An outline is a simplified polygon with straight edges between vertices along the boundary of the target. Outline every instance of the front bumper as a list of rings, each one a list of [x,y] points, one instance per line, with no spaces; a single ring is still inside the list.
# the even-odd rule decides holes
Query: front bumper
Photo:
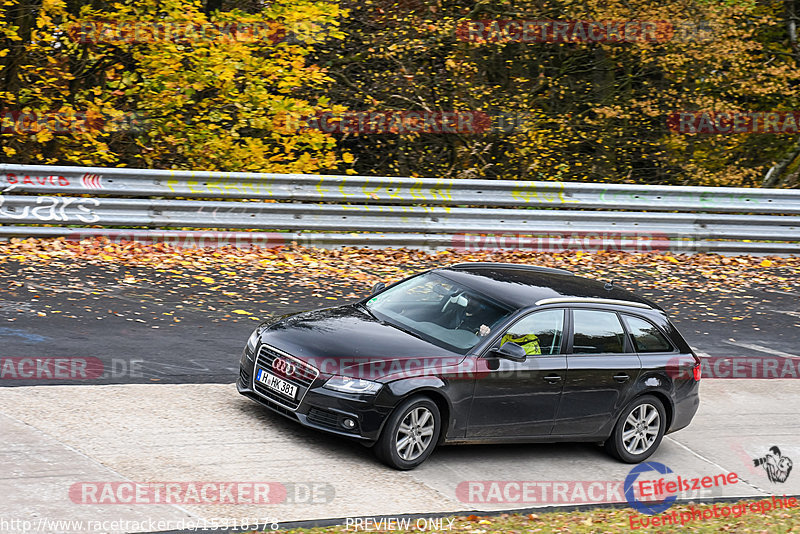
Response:
[[[384,423],[392,411],[392,405],[382,405],[379,401],[382,391],[375,395],[348,395],[321,387],[330,376],[318,375],[307,388],[298,406],[294,408],[278,402],[274,399],[264,395],[253,385],[255,362],[246,351],[242,355],[237,386],[238,392],[272,410],[307,427],[349,438],[358,440],[368,445],[377,441]],[[348,418],[356,423],[355,428],[349,429],[343,424]]]

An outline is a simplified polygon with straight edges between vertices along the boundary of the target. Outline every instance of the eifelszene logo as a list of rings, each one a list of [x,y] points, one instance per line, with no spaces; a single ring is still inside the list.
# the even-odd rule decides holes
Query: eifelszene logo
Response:
[[[722,487],[739,484],[738,474],[734,472],[724,472],[706,476],[688,477],[677,475],[666,465],[656,462],[647,462],[634,467],[626,477],[623,487],[627,502],[641,514],[652,515],[657,515],[662,513],[672,506],[678,497],[682,499],[692,499],[722,491]]]
[[[660,501],[652,501],[644,502],[637,499],[636,490],[636,482],[640,474],[646,473],[653,471],[663,475],[674,473],[671,469],[665,465],[657,462],[645,462],[634,467],[629,473],[624,482],[624,493],[627,501],[634,509],[643,514],[654,515],[660,514],[672,506],[677,497],[675,494],[669,496]]]

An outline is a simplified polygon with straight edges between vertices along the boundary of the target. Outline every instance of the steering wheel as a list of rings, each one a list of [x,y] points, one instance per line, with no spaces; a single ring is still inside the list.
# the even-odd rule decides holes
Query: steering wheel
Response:
[[[446,300],[441,310],[441,313],[445,313],[448,309],[451,303],[457,303],[462,298],[467,299],[463,296],[463,292],[455,292],[450,294]]]

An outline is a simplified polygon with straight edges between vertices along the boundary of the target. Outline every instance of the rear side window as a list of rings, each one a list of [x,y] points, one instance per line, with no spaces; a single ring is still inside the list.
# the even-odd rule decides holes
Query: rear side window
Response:
[[[668,352],[673,350],[673,347],[656,326],[646,320],[636,317],[625,315],[624,319],[629,330],[636,351],[641,353],[658,352]]]
[[[624,330],[616,313],[612,312],[593,310],[573,309],[573,316],[574,330],[572,352],[578,354],[624,353]]]

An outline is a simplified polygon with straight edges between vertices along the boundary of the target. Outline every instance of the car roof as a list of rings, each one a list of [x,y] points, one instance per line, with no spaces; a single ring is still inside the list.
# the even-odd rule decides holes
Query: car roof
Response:
[[[622,305],[629,303],[632,307],[662,309],[648,300],[616,286],[606,289],[606,283],[573,275],[568,271],[533,265],[477,262],[457,264],[435,270],[438,274],[493,298],[502,303],[517,309],[530,307],[546,299],[558,299],[562,303],[578,302],[599,303]]]

